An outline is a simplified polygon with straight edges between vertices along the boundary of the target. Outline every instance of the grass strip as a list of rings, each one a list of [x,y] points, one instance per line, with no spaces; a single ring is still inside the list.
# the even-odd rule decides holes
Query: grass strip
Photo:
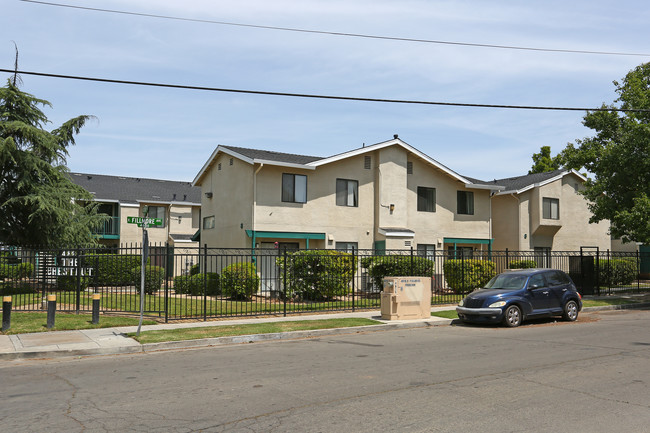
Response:
[[[586,307],[594,307],[615,305],[633,304],[638,302],[632,299],[618,298],[613,298],[611,299],[592,299],[582,300],[583,304],[583,308]]]
[[[341,318],[339,319],[307,320],[303,321],[269,322],[253,324],[231,325],[223,325],[193,328],[146,331],[142,332],[138,338],[133,332],[127,335],[143,344],[150,343],[223,337],[230,336],[263,334],[309,330],[340,328],[374,325],[381,322],[364,318]]]
[[[458,316],[455,310],[446,310],[442,311],[432,312],[431,315],[433,316],[450,319],[458,319]]]
[[[3,335],[69,330],[94,329],[111,327],[134,326],[138,325],[139,319],[135,318],[108,316],[100,315],[99,324],[92,324],[92,316],[85,314],[76,315],[76,314],[57,313],[55,316],[55,326],[49,330],[47,327],[47,313],[22,313],[12,312],[11,317],[11,328],[5,332],[0,332]],[[144,320],[142,324],[157,324],[152,320]]]

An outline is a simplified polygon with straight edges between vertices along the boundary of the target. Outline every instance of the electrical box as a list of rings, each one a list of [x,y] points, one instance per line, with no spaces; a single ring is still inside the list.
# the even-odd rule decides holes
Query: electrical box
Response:
[[[381,294],[381,318],[385,320],[401,320],[431,318],[431,277],[387,277],[383,279],[383,290]]]

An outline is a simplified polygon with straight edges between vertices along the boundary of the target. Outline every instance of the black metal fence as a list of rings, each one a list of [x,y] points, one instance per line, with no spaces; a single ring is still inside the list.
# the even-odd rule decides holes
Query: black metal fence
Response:
[[[140,308],[141,275],[145,277],[145,314],[166,320],[198,320],[234,316],[286,315],[312,312],[373,309],[380,308],[381,281],[384,276],[424,276],[432,278],[432,304],[456,304],[464,295],[488,281],[492,276],[509,268],[538,267],[562,269],[571,276],[582,294],[598,295],[650,291],[650,281],[643,279],[642,271],[648,269],[650,253],[615,253],[587,247],[579,251],[550,252],[494,251],[438,251],[421,255],[413,250],[384,251],[381,255],[369,250],[336,251],[332,250],[230,249],[172,247],[168,245],[149,245],[144,272],[141,268],[141,246],[132,245],[109,248],[81,248],[51,249],[3,247],[0,251],[0,296],[11,295],[14,311],[38,311],[44,309],[47,295],[57,294],[57,310],[77,313],[92,311],[92,294],[101,293],[101,308],[104,314],[138,313]]]

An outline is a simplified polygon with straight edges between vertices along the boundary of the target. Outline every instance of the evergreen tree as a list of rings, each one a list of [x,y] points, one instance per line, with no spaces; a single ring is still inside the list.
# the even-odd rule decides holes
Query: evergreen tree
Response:
[[[51,107],[50,103],[22,91],[17,87],[15,76],[0,91],[0,242],[8,245],[54,247],[77,245],[94,242],[92,230],[102,224],[105,217],[98,215],[90,193],[73,183],[69,177],[66,161],[68,146],[75,144],[74,136],[92,116],[82,115],[69,120],[59,127],[49,132],[44,129],[49,122],[41,107]]]

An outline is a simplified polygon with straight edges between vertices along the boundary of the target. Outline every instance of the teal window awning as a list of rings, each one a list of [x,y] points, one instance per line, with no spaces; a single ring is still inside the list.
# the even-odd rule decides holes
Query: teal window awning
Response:
[[[292,232],[270,231],[265,231],[245,230],[248,237],[252,238],[252,246],[255,248],[256,239],[262,238],[279,239],[302,239],[306,240],[306,248],[309,249],[309,240],[325,240],[325,233],[303,232]]]

